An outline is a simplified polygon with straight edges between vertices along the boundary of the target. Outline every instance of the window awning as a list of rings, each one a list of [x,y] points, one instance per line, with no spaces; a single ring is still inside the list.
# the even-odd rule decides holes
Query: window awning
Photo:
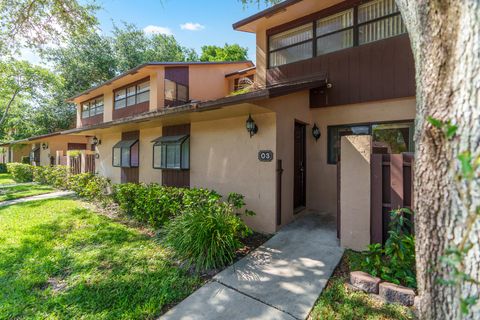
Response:
[[[189,136],[190,135],[177,135],[173,136],[163,136],[151,141],[155,143],[155,145],[168,144],[178,143],[179,144],[183,143]]]
[[[138,138],[137,140],[124,140],[120,141],[112,147],[115,148],[131,148],[134,144],[138,142]]]

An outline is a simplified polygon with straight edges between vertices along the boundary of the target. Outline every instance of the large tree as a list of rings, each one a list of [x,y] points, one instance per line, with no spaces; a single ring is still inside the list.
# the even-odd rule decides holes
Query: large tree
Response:
[[[23,47],[29,47],[37,49],[42,49],[47,45],[58,44],[71,36],[82,34],[90,31],[98,23],[93,13],[98,6],[86,4],[75,0],[2,0],[0,3],[0,52],[4,55]]]
[[[415,170],[414,184],[417,273],[419,297],[418,310],[420,319],[438,319],[479,318],[480,270],[480,79],[480,2],[475,0],[396,0],[409,33],[416,69],[416,96],[417,100]],[[245,4],[264,2],[261,0],[238,0]],[[266,1],[272,3],[279,1]]]
[[[416,217],[415,222],[418,288],[420,296],[419,313],[421,319],[457,319],[463,315],[471,318],[479,316],[478,301],[480,274],[480,176],[478,167],[480,158],[480,3],[476,1],[438,0],[396,0],[409,33],[416,66],[417,99],[415,173],[414,192]]]

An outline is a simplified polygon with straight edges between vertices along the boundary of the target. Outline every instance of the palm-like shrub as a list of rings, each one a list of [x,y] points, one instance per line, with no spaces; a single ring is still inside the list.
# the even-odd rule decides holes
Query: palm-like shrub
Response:
[[[175,251],[178,257],[186,261],[189,265],[193,265],[197,271],[219,268],[233,262],[237,250],[242,247],[241,239],[250,234],[250,230],[241,219],[238,210],[244,207],[243,196],[236,194],[231,194],[226,202],[222,201],[220,196],[213,192],[208,193],[202,190],[190,194],[190,200],[186,200],[184,211],[169,221],[165,227],[165,234],[164,242]],[[251,211],[245,210],[245,214],[252,215]]]

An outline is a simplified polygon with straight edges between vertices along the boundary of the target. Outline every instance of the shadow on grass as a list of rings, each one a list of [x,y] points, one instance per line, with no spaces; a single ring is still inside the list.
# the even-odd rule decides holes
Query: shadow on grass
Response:
[[[0,242],[0,281],[0,318],[47,317],[66,319],[76,318],[111,319],[151,318],[158,315],[163,306],[182,299],[192,292],[199,283],[198,279],[189,277],[182,271],[173,267],[163,257],[161,248],[145,235],[92,213],[86,209],[74,208],[60,214],[49,221],[25,228],[14,245],[5,245],[5,239]],[[21,205],[27,210],[34,210],[44,205],[44,200]],[[56,290],[51,286],[52,278],[66,283],[62,290]]]

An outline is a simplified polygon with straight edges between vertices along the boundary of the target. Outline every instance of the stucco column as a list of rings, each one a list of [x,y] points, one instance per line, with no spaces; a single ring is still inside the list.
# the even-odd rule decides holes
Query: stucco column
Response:
[[[370,165],[372,142],[371,136],[345,136],[341,138],[340,184],[341,232],[341,244],[343,247],[359,251],[365,250],[370,243],[370,214],[371,170]]]

